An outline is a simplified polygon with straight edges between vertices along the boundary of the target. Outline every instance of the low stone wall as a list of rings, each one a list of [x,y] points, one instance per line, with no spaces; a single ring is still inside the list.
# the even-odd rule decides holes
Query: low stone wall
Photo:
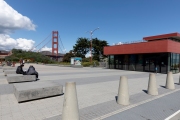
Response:
[[[18,102],[28,101],[31,100],[47,97],[63,94],[63,86],[57,83],[46,81],[48,82],[36,82],[20,83],[21,84],[17,83],[13,84],[14,86],[14,94]]]

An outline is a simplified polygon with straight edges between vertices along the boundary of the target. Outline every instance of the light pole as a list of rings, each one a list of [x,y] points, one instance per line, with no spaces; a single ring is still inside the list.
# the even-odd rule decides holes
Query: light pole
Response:
[[[92,38],[93,32],[99,29],[99,27],[97,28],[92,31],[90,31],[91,40],[90,38],[91,43],[90,47],[91,57],[91,64],[92,62]]]

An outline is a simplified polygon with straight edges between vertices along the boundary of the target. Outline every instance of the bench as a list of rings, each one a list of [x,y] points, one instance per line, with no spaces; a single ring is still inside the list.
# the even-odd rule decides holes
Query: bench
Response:
[[[12,67],[2,67],[3,71],[10,70],[16,70],[18,68]]]
[[[47,97],[58,95],[64,94],[63,93],[63,86],[57,83],[49,81],[45,81],[43,82],[35,82],[19,83],[15,83],[13,84],[14,88],[14,94],[18,102],[28,101],[31,100]]]
[[[5,70],[4,73],[5,77],[6,76],[9,74],[16,74],[16,70]]]
[[[15,74],[8,74],[7,76],[7,80],[9,83],[13,83],[17,82],[15,83],[20,82],[26,82],[35,81],[36,80],[36,76],[34,75],[29,75]]]

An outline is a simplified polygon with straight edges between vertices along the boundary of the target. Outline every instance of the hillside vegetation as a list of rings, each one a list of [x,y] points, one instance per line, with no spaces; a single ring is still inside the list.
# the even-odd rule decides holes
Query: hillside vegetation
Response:
[[[44,55],[43,55],[40,53],[29,51],[24,51],[20,49],[12,49],[12,55],[5,57],[5,60],[8,61],[12,61],[19,62],[20,59],[29,60],[31,62],[35,62],[50,63],[54,63],[56,62],[52,60],[48,57]]]

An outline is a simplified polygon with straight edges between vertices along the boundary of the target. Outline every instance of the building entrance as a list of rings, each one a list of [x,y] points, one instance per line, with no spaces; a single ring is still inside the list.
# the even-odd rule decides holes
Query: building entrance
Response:
[[[121,56],[116,56],[114,57],[115,63],[115,69],[123,69],[122,66],[123,68],[122,63],[123,63],[122,58]]]
[[[153,57],[151,58],[145,58],[145,62],[144,71],[153,72],[155,72],[155,68],[158,67],[157,63],[157,59]],[[157,70],[157,72],[158,72],[158,71]]]

